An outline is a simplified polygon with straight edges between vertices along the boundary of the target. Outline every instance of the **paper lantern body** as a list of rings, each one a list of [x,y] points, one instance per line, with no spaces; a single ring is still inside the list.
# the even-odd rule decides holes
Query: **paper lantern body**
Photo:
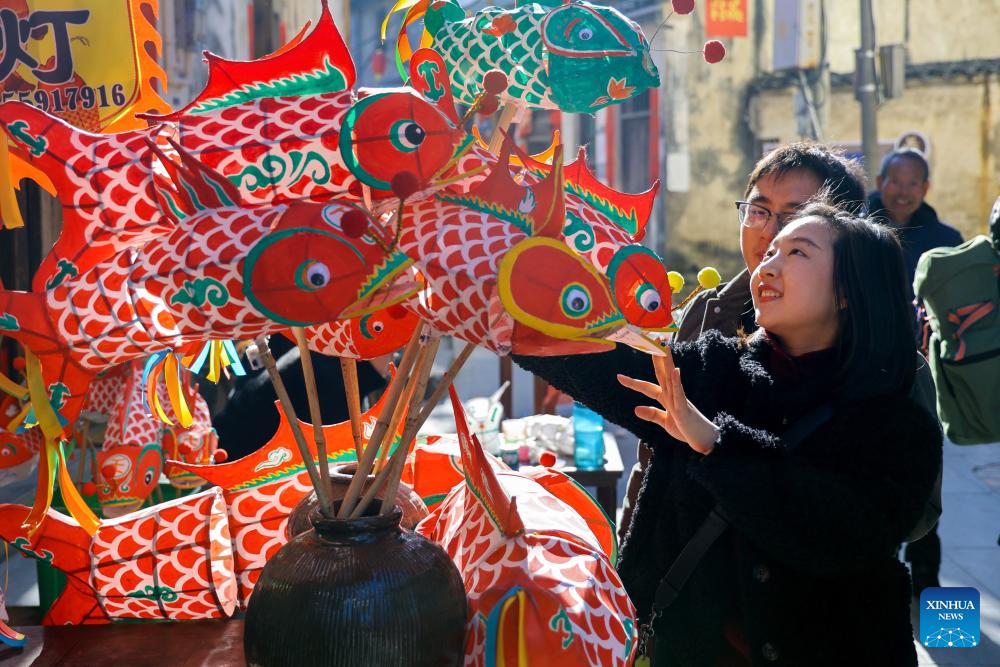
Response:
[[[624,101],[659,83],[659,76],[649,52],[649,46],[639,26],[613,8],[584,2],[562,3],[520,3],[516,8],[487,7],[468,17],[456,0],[446,0],[430,4],[423,23],[432,40],[430,47],[441,54],[451,74],[454,98],[467,106],[480,94],[484,77],[490,70],[500,70],[508,76],[508,88],[502,95],[504,102],[516,104],[524,108],[550,109],[576,113],[592,113],[608,105]]]
[[[109,618],[190,620],[228,617],[234,611],[237,601],[232,548],[223,495],[220,489],[211,490],[165,503],[116,520],[103,522],[93,540],[91,580],[100,605]]]
[[[545,655],[548,664],[572,666],[629,665],[634,657],[637,638],[635,612],[610,561],[582,516],[533,480],[514,472],[496,472],[475,436],[469,432],[460,402],[451,390],[466,483],[455,487],[437,509],[418,526],[418,531],[442,546],[456,563],[465,583],[471,610],[466,646],[466,665],[496,665],[500,655]]]
[[[237,602],[231,539],[227,522],[223,495],[221,489],[212,489],[152,507],[118,519],[102,521],[93,539],[72,519],[49,509],[40,530],[29,541],[21,524],[28,514],[29,508],[18,505],[0,505],[0,537],[24,554],[46,562],[67,574],[67,586],[42,620],[47,625],[106,623],[115,618],[139,618],[181,620],[227,617],[232,613]]]
[[[397,304],[365,315],[308,327],[306,333],[310,349],[331,356],[358,359],[370,359],[392,353],[404,346],[420,323],[420,319],[412,310]]]

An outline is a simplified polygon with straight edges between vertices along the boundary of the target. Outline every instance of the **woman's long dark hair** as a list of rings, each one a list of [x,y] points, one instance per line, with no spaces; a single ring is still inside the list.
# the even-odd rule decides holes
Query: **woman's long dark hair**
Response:
[[[908,393],[915,373],[917,355],[914,328],[915,311],[911,304],[905,266],[899,242],[892,229],[854,216],[822,201],[807,204],[795,218],[817,217],[829,225],[834,234],[833,255],[833,286],[838,302],[844,305],[839,312],[836,345],[839,371],[835,381],[838,395],[847,400]]]

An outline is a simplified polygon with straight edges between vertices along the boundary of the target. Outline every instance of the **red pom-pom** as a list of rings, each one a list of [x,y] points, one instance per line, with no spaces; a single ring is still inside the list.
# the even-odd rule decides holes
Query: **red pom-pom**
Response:
[[[673,12],[680,14],[690,14],[695,8],[695,4],[694,0],[672,0],[671,4]]]
[[[486,92],[494,95],[498,95],[506,90],[508,86],[508,79],[506,74],[502,70],[494,69],[485,74],[483,80],[483,88]]]
[[[223,449],[218,449],[212,454],[212,459],[214,463],[219,464],[225,462],[228,458],[228,453]]]
[[[397,320],[405,318],[409,312],[404,307],[398,304],[395,304],[388,309],[388,314],[391,319]]]
[[[488,116],[493,114],[499,109],[499,98],[493,94],[484,96],[477,109],[477,113],[483,116]]]
[[[81,491],[84,496],[94,496],[97,492],[96,483],[89,481],[82,485]]]
[[[405,200],[420,190],[420,183],[416,175],[407,171],[402,171],[394,175],[391,180],[391,187],[392,191],[398,199]]]
[[[352,238],[359,238],[367,232],[369,219],[367,215],[362,211],[358,209],[351,209],[343,214],[341,218],[341,227],[345,235]]]
[[[713,64],[717,63],[723,60],[726,54],[726,49],[722,42],[715,40],[710,40],[705,43],[703,51],[703,55],[706,62]]]
[[[549,451],[542,451],[539,455],[539,464],[544,467],[553,467],[556,465],[557,459],[555,454]]]
[[[179,446],[179,453],[185,457],[189,457],[194,452],[194,448],[192,444],[187,441]]]
[[[18,372],[23,372],[26,366],[25,358],[21,357],[15,357],[12,362],[13,369]]]

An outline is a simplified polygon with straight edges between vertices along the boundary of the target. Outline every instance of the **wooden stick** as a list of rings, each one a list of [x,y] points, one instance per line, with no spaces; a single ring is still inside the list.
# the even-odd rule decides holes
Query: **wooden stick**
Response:
[[[409,450],[409,444],[423,425],[468,358],[475,349],[475,345],[468,343],[451,365],[429,398],[424,403],[416,417],[411,423],[409,418],[401,440],[400,449],[405,442]],[[383,498],[394,498],[398,490],[405,464],[406,456],[401,456],[398,461],[390,461],[388,468],[387,487]],[[384,504],[382,514],[386,514],[386,510]]]
[[[382,410],[375,427],[346,492],[337,516],[342,519],[348,518],[363,488],[365,482],[372,469],[379,447],[388,427],[388,423],[394,411],[418,352],[419,343],[427,325],[417,328],[406,347],[398,370],[387,388]]]
[[[361,420],[361,403],[357,364],[355,359],[341,357],[340,361],[341,369],[348,405],[351,427],[357,457],[359,461],[364,447]]]
[[[489,144],[490,153],[497,154],[504,140],[505,136],[517,113],[517,106],[512,103],[508,103],[502,108],[499,118],[497,122],[497,126],[492,135]]]
[[[433,410],[443,397],[445,393],[472,353],[476,349],[476,345],[472,343],[467,343],[459,354],[453,361],[434,390],[432,394],[424,404],[418,417],[419,426],[422,426],[427,420]]]
[[[389,459],[389,463],[382,471],[351,513],[351,518],[357,518],[361,515],[384,484],[394,478],[394,471],[398,467],[401,475],[403,466],[407,457],[410,443],[419,426],[415,426],[421,402],[427,386],[441,337],[435,337],[422,351],[421,364],[414,369],[416,380],[407,408],[407,416],[401,440],[396,450]],[[384,496],[381,513],[386,514],[392,511],[396,490],[392,496]],[[379,483],[379,477],[384,478]]]
[[[373,469],[375,473],[381,472],[385,464],[393,441],[413,395],[415,389],[417,374],[412,372],[406,380],[406,384],[394,411],[387,430],[380,447],[378,458]],[[422,346],[418,354],[413,368],[422,368],[426,354],[427,346]]]
[[[293,406],[277,367],[274,358],[269,349],[265,336],[259,336],[256,341],[260,357],[264,364],[290,426],[296,443],[303,459],[303,463],[316,492],[321,512],[327,517],[333,518],[332,506],[328,495],[329,489],[326,483],[326,479],[321,480],[317,467],[306,441]]]
[[[308,401],[314,436],[317,448],[320,477],[325,486],[330,484],[329,464],[327,447],[323,425],[319,400],[311,354],[303,327],[292,327],[299,351]]]

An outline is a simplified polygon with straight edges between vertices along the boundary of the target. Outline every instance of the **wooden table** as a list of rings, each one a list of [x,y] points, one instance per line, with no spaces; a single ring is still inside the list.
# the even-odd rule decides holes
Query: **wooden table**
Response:
[[[596,491],[596,499],[612,522],[616,522],[617,498],[617,487],[618,481],[624,473],[624,468],[616,438],[605,429],[604,434],[605,456],[605,464],[603,468],[588,470],[580,470],[572,466],[563,467],[559,469],[585,487],[594,487]]]
[[[0,647],[0,666],[71,667],[98,667],[119,665],[150,667],[192,667],[241,666],[245,664],[243,648],[243,620],[230,619],[214,621],[166,622],[71,626],[21,626],[15,628],[29,637],[27,644],[19,649]]]

